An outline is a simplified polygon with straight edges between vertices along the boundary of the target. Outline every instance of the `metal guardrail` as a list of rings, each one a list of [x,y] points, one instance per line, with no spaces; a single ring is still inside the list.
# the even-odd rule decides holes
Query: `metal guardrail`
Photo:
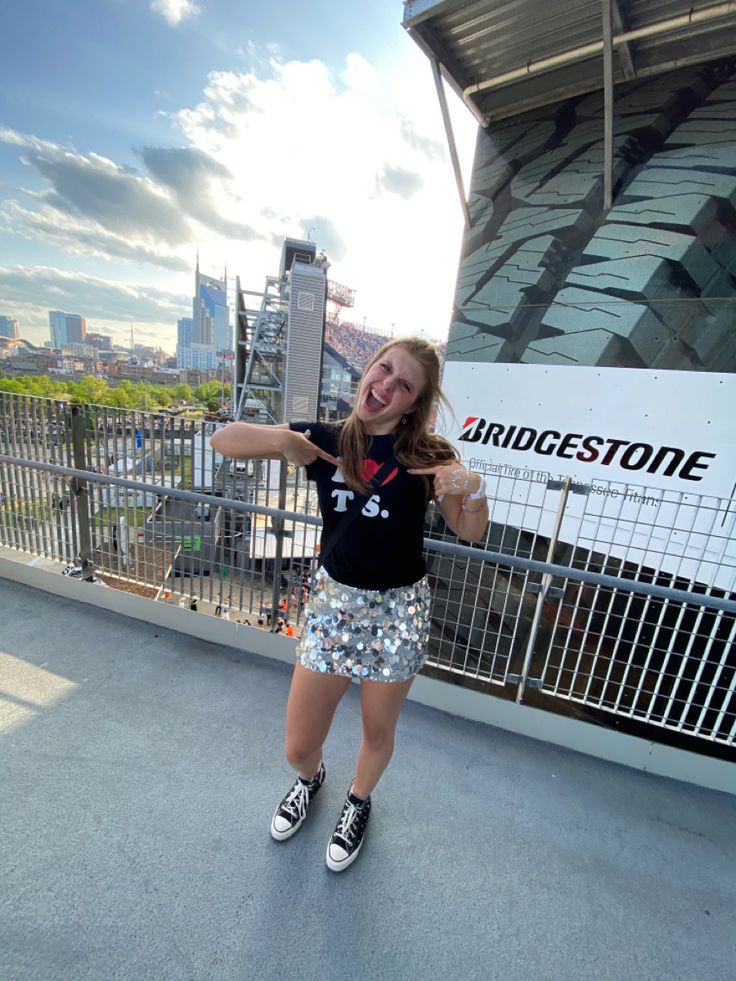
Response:
[[[736,614],[736,600],[588,571],[539,560],[529,559],[487,549],[426,537],[423,542],[427,550],[451,556],[458,556],[507,566],[513,569],[534,572],[600,586],[625,589],[644,595],[702,606]],[[70,479],[70,490],[77,496],[80,492],[80,482],[85,481],[102,485],[108,484],[158,498],[170,498],[198,505],[213,505],[212,495],[175,488],[164,488],[156,484],[99,474],[85,470],[23,459],[0,454],[0,463],[50,473]],[[214,502],[217,508],[227,508],[247,514],[255,514],[316,527],[322,527],[322,518],[290,510],[245,503],[239,500],[225,498],[218,495]]]
[[[589,705],[676,728],[729,744],[733,743],[735,726],[723,733],[717,724],[706,735],[703,724],[709,712],[715,712],[720,723],[727,723],[734,711],[733,671],[727,663],[736,628],[736,601],[727,597],[674,588],[445,540],[431,535],[425,539],[431,570],[439,556],[465,569],[459,618],[454,619],[447,598],[442,599],[441,574],[435,569],[440,595],[433,617],[437,631],[429,664],[437,669],[516,687],[516,701],[522,701],[529,687]],[[80,543],[79,533],[56,537],[48,528],[42,535],[38,524],[50,522],[40,511],[35,530],[8,519],[9,495],[18,502],[18,492],[37,506],[42,497],[41,474],[69,488],[67,515],[79,515],[80,506],[92,510],[91,530],[100,532],[94,518],[100,488],[114,487],[146,499],[150,531],[142,535],[143,545],[183,542],[214,517],[205,518],[204,508],[216,510],[215,527],[225,527],[224,512],[280,521],[283,536],[292,537],[299,526],[305,551],[284,555],[282,570],[269,568],[270,549],[252,549],[250,568],[239,568],[231,548],[215,543],[209,559],[201,557],[199,570],[177,576],[173,547],[158,566],[150,555],[142,564],[134,560],[138,542],[127,544],[129,555],[122,557],[123,541],[105,548],[94,533],[90,546],[89,577],[98,572],[150,587],[160,599],[168,582],[172,599],[198,596],[198,604],[230,606],[230,615],[263,619],[263,625],[277,630],[279,617],[298,631],[303,603],[302,586],[314,555],[321,520],[319,516],[69,467],[0,454],[4,509],[0,514],[0,540],[4,545],[72,563]],[[716,665],[702,660],[691,678],[679,657],[676,678],[693,692],[712,675],[709,691],[696,702],[682,699],[676,722],[669,714],[658,721],[652,709],[641,704],[645,691],[655,698],[672,687],[666,671],[660,671],[653,685],[634,684],[643,667],[630,660],[619,662],[602,648],[604,632],[591,628],[594,616],[615,617],[622,624],[627,618],[610,611],[615,597],[621,594],[648,609],[652,603],[659,603],[657,621],[663,631],[665,609],[682,619],[688,607],[699,621],[701,635],[712,652],[717,645],[722,656]],[[479,568],[495,576],[495,603],[509,601],[511,581],[516,577],[516,593],[528,607],[526,631],[520,608],[515,612],[516,646],[501,657],[483,587],[467,579],[468,569]],[[449,623],[471,626],[469,641],[460,646],[454,636],[451,664],[443,657],[443,637]],[[570,636],[585,634],[595,639],[595,652],[560,635],[567,611],[582,618]],[[593,615],[590,602],[579,612],[580,589],[592,588],[596,598],[607,597],[606,609]],[[703,634],[706,614],[725,631],[726,644],[719,644],[713,630]],[[473,637],[473,622],[479,612],[485,619],[482,640]],[[166,503],[179,502],[189,513],[165,516]],[[271,604],[273,578],[278,579],[282,597],[279,606]],[[688,710],[698,711],[699,728],[687,723]],[[572,655],[574,664],[564,664],[564,653]],[[298,574],[293,573],[293,559],[298,558]],[[116,521],[124,508],[115,506]],[[641,615],[635,621],[641,635]]]
[[[733,746],[736,729],[736,623],[732,516],[719,500],[609,484],[583,486],[545,474],[487,474],[492,515],[485,540],[476,547],[464,545],[448,532],[438,512],[430,507],[425,544],[434,598],[428,670],[442,677],[521,701],[620,725],[628,719],[656,739],[666,730],[716,745]],[[0,395],[0,544],[69,564],[81,559],[81,575],[96,573],[111,584],[210,612],[229,607],[230,615],[273,630],[300,631],[309,570],[315,559],[320,523],[315,492],[301,476],[272,462],[219,463],[206,441],[207,427],[158,422],[144,413],[123,413],[87,406],[74,417],[52,400]],[[667,515],[665,532],[651,515]]]

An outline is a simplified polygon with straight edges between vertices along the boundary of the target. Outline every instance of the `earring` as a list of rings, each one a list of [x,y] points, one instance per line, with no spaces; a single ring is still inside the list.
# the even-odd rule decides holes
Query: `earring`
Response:
[[[403,417],[402,415],[401,423],[402,425],[406,425],[408,421],[408,418],[405,414]]]

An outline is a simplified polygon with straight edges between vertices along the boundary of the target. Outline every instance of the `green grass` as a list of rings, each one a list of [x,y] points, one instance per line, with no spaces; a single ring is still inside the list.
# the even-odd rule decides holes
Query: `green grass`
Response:
[[[116,524],[120,517],[125,517],[128,526],[137,528],[143,526],[150,512],[150,508],[123,508],[125,507],[112,508],[102,507],[92,516],[92,520],[98,525],[111,524]]]

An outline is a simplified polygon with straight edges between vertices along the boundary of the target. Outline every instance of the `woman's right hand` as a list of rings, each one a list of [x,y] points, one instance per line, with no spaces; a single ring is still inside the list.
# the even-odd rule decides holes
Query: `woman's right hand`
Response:
[[[311,442],[309,429],[303,433],[290,429],[289,424],[268,425],[252,424],[239,421],[234,421],[216,430],[209,439],[212,449],[224,456],[239,459],[283,459],[296,466],[306,466],[320,458],[338,467],[337,459]]]
[[[282,450],[284,458],[289,462],[297,466],[306,466],[312,463],[318,458],[323,459],[337,467],[339,465],[337,459],[326,451],[320,448],[311,442],[311,431],[307,429],[303,433],[293,430],[289,430],[288,437]]]

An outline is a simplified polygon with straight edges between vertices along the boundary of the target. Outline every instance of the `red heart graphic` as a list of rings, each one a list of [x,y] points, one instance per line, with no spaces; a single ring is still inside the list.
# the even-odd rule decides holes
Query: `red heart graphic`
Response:
[[[367,483],[369,483],[383,464],[371,459],[364,459],[362,467],[362,479]],[[397,466],[382,481],[380,486],[384,486],[396,477],[399,471]]]
[[[381,465],[377,461],[370,459],[364,459],[362,465],[362,479],[369,483]]]

